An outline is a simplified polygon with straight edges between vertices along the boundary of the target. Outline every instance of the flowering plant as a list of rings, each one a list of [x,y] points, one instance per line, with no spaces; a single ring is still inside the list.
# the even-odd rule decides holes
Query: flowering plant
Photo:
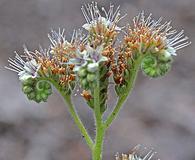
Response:
[[[180,33],[173,29],[170,22],[166,22],[162,23],[162,17],[157,20],[152,19],[152,15],[146,16],[143,11],[134,18],[132,24],[126,27],[119,27],[118,22],[126,16],[121,16],[118,6],[115,10],[112,4],[107,12],[103,7],[100,11],[97,3],[93,2],[84,6],[81,9],[86,21],[83,25],[85,32],[81,30],[74,30],[71,40],[65,39],[65,29],[57,31],[52,30],[48,37],[51,43],[49,49],[43,49],[41,46],[39,50],[29,51],[24,45],[24,54],[20,56],[17,52],[14,59],[9,58],[9,67],[5,67],[17,73],[22,84],[22,90],[28,99],[38,103],[47,101],[48,97],[52,94],[52,85],[57,89],[64,99],[71,115],[79,129],[91,151],[93,160],[102,160],[102,155],[103,142],[106,131],[117,116],[122,106],[133,88],[140,67],[145,75],[154,78],[163,76],[170,70],[176,51],[189,45],[188,37],[184,36],[183,29]],[[94,140],[92,139],[76,111],[71,99],[72,94],[76,86],[79,86],[82,91],[81,94],[89,107],[93,110],[95,122],[96,135]],[[108,88],[111,83],[114,84],[115,89],[118,99],[116,105],[111,113],[104,120],[102,117],[107,108]],[[128,160],[150,160],[154,155],[153,151],[149,151],[145,156],[141,156],[134,152],[128,156],[123,154],[121,158],[118,154],[116,159]],[[120,43],[116,42],[120,33],[124,36]]]

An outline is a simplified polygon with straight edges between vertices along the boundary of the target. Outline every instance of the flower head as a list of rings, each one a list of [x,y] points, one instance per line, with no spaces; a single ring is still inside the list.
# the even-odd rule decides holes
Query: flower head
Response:
[[[156,153],[157,152],[155,152],[152,150],[145,152],[147,153],[139,154],[138,152],[141,146],[140,145],[136,146],[133,150],[132,149],[130,154],[123,154],[120,156],[117,152],[116,156],[116,160],[149,160],[153,159],[153,158]],[[144,147],[144,151],[146,150]]]
[[[64,86],[68,86],[71,82],[75,80],[75,76],[73,72],[73,67],[75,66],[71,64],[67,64],[72,54],[75,53],[76,44],[80,44],[80,40],[78,40],[78,35],[76,31],[73,32],[73,36],[70,42],[68,42],[65,38],[64,33],[64,29],[61,33],[60,28],[58,34],[57,32],[52,30],[52,36],[49,35],[50,40],[52,44],[50,48],[48,49],[43,49],[40,45],[40,49],[33,52],[28,50],[25,46],[24,49],[24,55],[20,56],[16,53],[16,55],[15,59],[9,59],[9,66],[11,67],[5,67],[7,68],[18,73],[20,81],[25,81],[30,78],[35,78],[40,76],[43,77],[47,77],[49,78],[56,77],[56,81],[59,81],[60,84]]]
[[[120,12],[120,6],[117,7],[115,11],[114,9],[114,5],[110,5],[110,7],[108,11],[107,12],[105,8],[103,8],[100,10],[97,4],[97,2],[93,2],[90,4],[88,4],[82,7],[81,9],[86,20],[86,22],[83,26],[83,28],[87,30],[89,33],[88,39],[92,46],[93,45],[95,47],[99,46],[103,44],[105,46],[111,45],[115,42],[116,38],[117,35],[122,28],[120,27],[118,27],[118,23],[125,15],[121,17]]]
[[[96,49],[92,48],[89,44],[85,46],[85,50],[81,51],[77,50],[75,57],[76,58],[70,59],[70,63],[71,61],[75,66],[74,71],[79,71],[81,68],[86,67],[89,72],[94,72],[98,69],[99,65],[99,63],[104,62],[108,60],[107,57],[103,56],[102,54],[103,50],[103,46],[98,46]]]
[[[88,4],[82,7],[81,9],[85,18],[87,22],[87,23],[84,24],[83,27],[84,28],[89,31],[90,30],[94,27],[94,28],[98,25],[102,25],[108,29],[121,30],[121,28],[117,26],[117,24],[120,20],[121,19],[120,14],[120,9],[119,11],[120,6],[119,5],[115,11],[114,10],[114,5],[110,5],[110,7],[108,11],[107,12],[103,6],[101,10],[101,11],[99,9],[97,3],[98,2],[93,2],[90,4]],[[101,12],[102,10],[103,13],[104,11],[104,15],[101,14]]]
[[[8,63],[9,61],[9,67],[5,67],[8,69],[17,73],[18,73],[19,79],[22,81],[24,81],[28,79],[29,78],[35,78],[39,76],[38,72],[41,66],[41,65],[37,63],[37,61],[33,56],[27,49],[28,48],[24,47],[24,53],[26,53],[22,56],[21,56],[16,52],[15,52],[16,54],[14,59],[9,58]]]
[[[78,48],[75,53],[74,59],[73,57],[71,60],[70,58],[69,63],[74,65],[74,71],[76,72],[81,68],[86,66],[88,62],[89,58],[88,58],[89,56],[87,51],[86,50],[80,51]]]
[[[168,57],[174,55],[176,55],[176,51],[184,47],[188,46],[191,42],[188,42],[188,37],[184,36],[184,31],[178,32],[174,29],[172,29],[171,22],[166,22],[162,23],[162,17],[157,20],[155,20],[151,18],[151,13],[147,18],[144,14],[144,11],[143,11],[137,15],[133,20],[133,26],[131,27],[132,26],[129,27],[127,37],[126,35],[124,44],[125,43],[131,51],[132,53],[137,52],[145,54],[146,53],[161,53]]]
[[[61,61],[61,63],[68,62],[68,60],[71,56],[73,54],[76,52],[77,48],[81,47],[85,40],[85,36],[83,35],[81,30],[76,31],[75,29],[73,32],[72,37],[70,41],[66,40],[65,33],[65,29],[62,29],[62,32],[60,28],[59,28],[58,32],[51,30],[51,34],[48,34],[48,38],[50,39],[51,45],[51,55],[52,53],[53,57],[57,57],[58,61]]]

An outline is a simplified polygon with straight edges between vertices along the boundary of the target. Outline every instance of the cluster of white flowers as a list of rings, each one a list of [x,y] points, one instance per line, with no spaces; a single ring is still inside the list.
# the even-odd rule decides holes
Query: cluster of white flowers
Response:
[[[99,46],[95,49],[91,47],[88,45],[86,45],[86,49],[85,50],[81,52],[82,51],[77,50],[76,54],[77,54],[75,58],[70,59],[70,63],[74,64],[75,65],[74,70],[74,71],[78,72],[81,68],[86,67],[89,72],[96,72],[98,70],[99,64],[100,63],[106,61],[107,61],[107,57],[106,57],[102,55],[103,47],[104,46]]]
[[[141,155],[137,153],[140,148],[143,148],[141,145],[137,145],[131,152],[133,153],[129,154],[123,154],[120,156],[118,152],[116,155],[116,160],[150,160],[154,159],[154,155],[157,153],[153,151],[154,150],[146,151],[146,148],[144,148],[145,153],[146,152],[144,155]]]
[[[184,31],[183,30],[179,32],[171,26],[171,21],[164,21],[166,22],[162,23],[163,18],[161,16],[158,20],[154,20],[151,16],[153,15],[151,14],[148,15],[150,16],[146,16],[144,12],[145,11],[141,11],[135,18],[134,16],[133,23],[132,32],[129,33],[132,34],[135,30],[137,35],[134,36],[136,36],[145,38],[144,40],[148,42],[150,42],[151,40],[152,46],[154,42],[154,44],[156,52],[160,52],[159,51],[165,55],[167,57],[174,56],[178,55],[176,53],[176,51],[187,46],[191,44],[192,43],[187,40],[189,39],[188,37],[184,35]],[[138,36],[138,32],[142,33]],[[159,43],[162,43],[163,45],[162,47]],[[142,42],[140,42],[140,45],[142,45]],[[153,43],[152,42],[153,39]]]
[[[25,53],[24,57],[22,57],[16,52],[15,51],[16,55],[14,59],[9,58],[8,63],[9,61],[9,67],[4,67],[6,68],[17,73],[18,73],[19,79],[19,80],[24,81],[28,79],[29,78],[36,78],[38,76],[38,72],[41,66],[41,65],[37,63],[37,62],[33,57],[33,55],[29,52],[25,46],[24,47],[24,53]]]
[[[100,11],[98,7],[97,2],[91,2],[93,3],[83,6],[81,9],[85,18],[87,23],[86,22],[83,26],[83,28],[89,31],[90,29],[98,24],[102,24],[106,26],[104,27],[110,28],[108,29],[115,28],[113,29],[119,31],[123,28],[117,26],[116,24],[122,19],[125,15],[122,17],[120,17],[120,9],[119,11],[120,6],[119,5],[115,11],[114,10],[114,5],[110,5],[110,7],[108,11],[107,12],[103,6],[102,9],[103,13],[104,11],[104,15],[101,15]]]

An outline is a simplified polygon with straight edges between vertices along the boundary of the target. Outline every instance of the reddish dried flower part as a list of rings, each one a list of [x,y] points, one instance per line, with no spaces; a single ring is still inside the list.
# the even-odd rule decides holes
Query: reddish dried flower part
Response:
[[[88,101],[92,98],[91,93],[90,95],[89,91],[83,90],[82,94],[81,92],[81,96],[82,96]]]

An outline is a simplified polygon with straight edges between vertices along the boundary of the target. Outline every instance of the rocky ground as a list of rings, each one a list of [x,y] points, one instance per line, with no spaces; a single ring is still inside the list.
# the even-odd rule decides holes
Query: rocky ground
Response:
[[[22,53],[22,46],[24,42],[31,49],[35,49],[40,44],[46,47],[48,45],[47,34],[51,28],[65,27],[67,31],[67,38],[71,35],[70,31],[84,23],[84,19],[81,14],[80,10],[81,4],[87,1],[66,0],[0,0],[0,108],[0,160],[74,160],[78,159],[83,160],[90,159],[89,152],[87,147],[67,111],[60,96],[56,93],[49,98],[48,103],[39,105],[28,101],[21,91],[20,85],[16,75],[11,72],[5,70],[3,66],[7,64],[7,60],[9,56],[13,56],[13,51],[17,50]],[[140,11],[144,10],[148,13],[152,12],[155,17],[163,16],[167,20],[172,20],[175,27],[180,30],[184,28],[192,42],[191,46],[180,51],[175,59],[172,71],[167,76],[157,79],[150,79],[140,74],[134,90],[132,94],[127,101],[119,116],[107,133],[105,141],[104,160],[109,160],[114,159],[115,152],[128,152],[131,148],[137,144],[142,144],[149,148],[153,147],[158,153],[158,157],[164,160],[195,160],[195,62],[194,46],[195,36],[195,0],[190,0],[112,0],[115,5],[121,4],[121,10],[128,14],[123,22],[128,21]],[[74,97],[74,103],[78,105],[78,110],[90,133],[93,134],[93,120],[91,117],[91,113],[85,105],[81,97]],[[115,95],[110,94],[110,104],[115,104]],[[98,1],[100,5],[109,5],[110,1]]]

